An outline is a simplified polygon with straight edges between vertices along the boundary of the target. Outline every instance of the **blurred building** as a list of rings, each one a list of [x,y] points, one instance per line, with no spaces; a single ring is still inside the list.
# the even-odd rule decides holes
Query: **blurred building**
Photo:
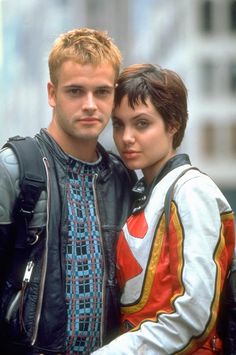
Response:
[[[211,176],[220,186],[236,211],[236,0],[178,0],[178,6],[175,0],[159,0],[152,12],[153,18],[148,22],[152,24],[151,52],[149,53],[151,61],[175,70],[182,76],[189,90],[189,122],[182,150],[190,153],[192,163],[196,165]]]
[[[46,87],[48,79],[47,57],[53,42],[59,34],[74,28],[87,26],[108,31],[110,35],[119,46],[125,57],[131,51],[129,36],[132,32],[129,7],[133,0],[122,0],[118,2],[114,0],[53,0],[49,1],[43,0],[4,0],[0,2],[0,122],[1,126],[0,135],[0,147],[7,138],[16,134],[25,135],[31,135],[37,132],[40,128],[48,125],[51,115],[51,110],[47,103],[47,91]],[[103,134],[109,138],[108,146],[112,139],[110,130]]]

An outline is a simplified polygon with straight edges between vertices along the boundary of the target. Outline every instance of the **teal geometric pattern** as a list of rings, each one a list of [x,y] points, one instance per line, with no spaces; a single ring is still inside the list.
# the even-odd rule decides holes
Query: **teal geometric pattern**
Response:
[[[93,177],[103,169],[103,164],[100,159],[95,163],[89,164],[70,158],[67,170],[68,176],[67,184],[68,216],[68,237],[66,243],[65,255],[66,285],[66,300],[68,321],[67,324],[67,350],[66,354],[89,354],[94,350],[98,348],[100,344],[100,332],[102,312],[102,298],[103,262],[101,242],[101,238],[96,213],[93,189]]]

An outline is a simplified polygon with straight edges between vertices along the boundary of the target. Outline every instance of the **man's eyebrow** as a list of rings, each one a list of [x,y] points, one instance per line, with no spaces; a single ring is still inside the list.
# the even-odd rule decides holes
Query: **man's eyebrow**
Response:
[[[78,84],[76,84],[70,83],[72,84],[65,85],[64,88],[71,88],[86,89],[86,86]],[[111,85],[99,85],[94,87],[95,91],[97,89],[104,89],[113,90],[115,87]]]
[[[97,88],[106,89],[114,89],[115,87],[116,86],[106,85],[101,85],[97,86]]]
[[[74,84],[73,83],[71,84],[65,85],[64,88],[79,88],[77,89],[82,88],[84,87],[82,85]]]

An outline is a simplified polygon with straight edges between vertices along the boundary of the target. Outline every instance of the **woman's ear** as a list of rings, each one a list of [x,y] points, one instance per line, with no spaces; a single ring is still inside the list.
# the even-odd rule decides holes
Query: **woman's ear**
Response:
[[[168,132],[172,135],[174,135],[177,131],[178,133],[179,128],[179,124],[177,123],[176,122],[173,126],[169,126]]]

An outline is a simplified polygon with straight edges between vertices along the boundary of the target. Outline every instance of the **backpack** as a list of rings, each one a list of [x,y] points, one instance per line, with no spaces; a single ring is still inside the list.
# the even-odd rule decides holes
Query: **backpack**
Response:
[[[21,236],[25,235],[26,237],[29,224],[34,214],[34,208],[42,191],[46,190],[47,184],[46,173],[43,161],[43,156],[35,139],[31,137],[25,137],[15,136],[8,139],[7,143],[3,147],[3,148],[7,147],[12,149],[16,156],[18,161],[20,174],[20,180],[19,184],[20,188],[20,193],[14,207],[13,214],[20,232]]]
[[[11,263],[14,270],[14,276],[13,278],[16,285],[24,281],[29,282],[30,277],[32,270],[32,262],[29,260],[30,254],[35,248],[39,241],[39,235],[41,231],[29,228],[34,213],[34,209],[42,191],[47,189],[47,183],[46,172],[43,161],[43,156],[35,139],[31,137],[25,137],[15,136],[8,139],[3,148],[11,148],[15,154],[17,158],[19,166],[19,184],[20,192],[13,207],[12,215],[14,218],[16,227],[15,230],[15,240],[14,245],[16,255]]]
[[[236,355],[236,270],[230,270],[225,282],[222,292],[220,303],[219,319],[217,327],[218,333],[222,341],[223,345],[223,355]],[[165,229],[168,237],[169,231],[169,227],[171,207],[171,202],[173,197],[173,193],[176,182],[188,171],[192,169],[199,170],[198,168],[194,167],[190,167],[181,172],[174,181],[169,188],[166,194],[164,203],[165,223]]]
[[[46,172],[43,160],[43,156],[35,138],[16,136],[8,139],[3,148],[10,148],[15,153],[19,166],[19,187],[20,191],[13,207],[12,215],[14,219],[15,226],[11,232],[11,249],[8,251],[5,268],[2,273],[3,279],[1,280],[2,284],[0,307],[0,334],[1,350],[4,345],[4,340],[8,330],[7,325],[14,314],[19,310],[20,327],[21,331],[24,329],[24,324],[21,320],[22,314],[21,302],[26,288],[30,280],[34,265],[34,261],[43,246],[42,242],[41,233],[45,227],[34,228],[30,227],[30,222],[34,214],[34,209],[42,191],[47,189],[47,185]],[[10,284],[4,281],[5,277],[10,278]]]

